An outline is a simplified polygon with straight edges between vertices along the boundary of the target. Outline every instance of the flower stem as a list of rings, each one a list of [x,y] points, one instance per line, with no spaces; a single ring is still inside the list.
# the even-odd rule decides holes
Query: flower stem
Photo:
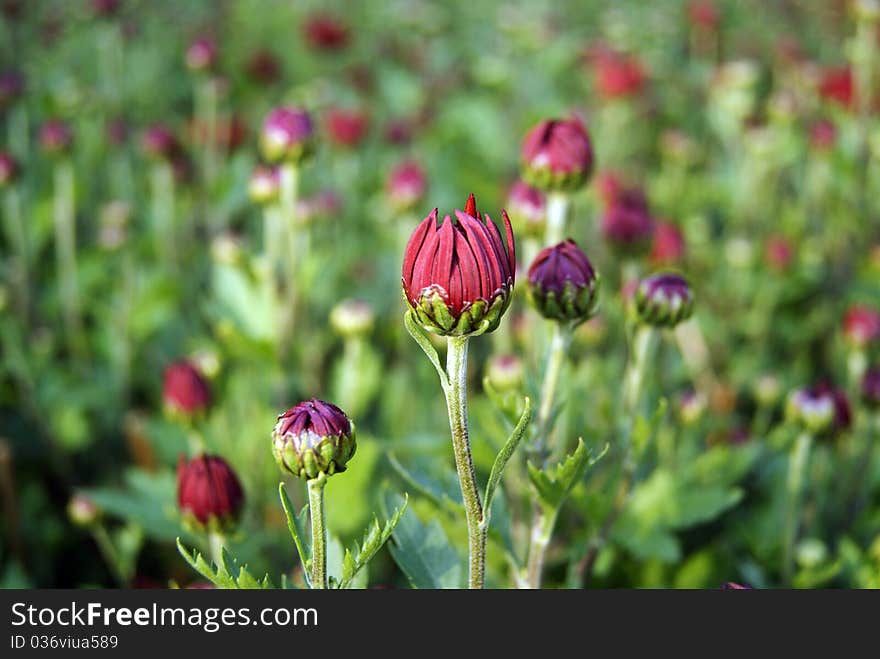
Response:
[[[469,589],[483,589],[485,578],[485,559],[487,535],[488,529],[484,523],[482,507],[469,443],[467,397],[467,361],[468,337],[448,337],[447,360],[446,369],[449,382],[444,387],[448,411],[456,467],[464,501],[468,532],[469,552]]]
[[[222,565],[223,559],[223,550],[225,543],[225,538],[223,534],[216,531],[211,531],[208,533],[209,553],[212,560],[218,567]]]
[[[79,353],[83,347],[81,332],[80,311],[77,277],[75,209],[75,190],[73,166],[69,160],[63,160],[56,165],[54,173],[54,213],[55,247],[60,291],[68,341],[72,352]]]
[[[812,441],[812,434],[803,431],[797,438],[790,458],[786,489],[788,501],[788,506],[785,520],[783,562],[783,577],[786,584],[790,585],[794,566],[794,546],[798,530],[804,477],[808,462]]]
[[[168,162],[162,162],[154,165],[151,172],[151,205],[154,236],[157,252],[168,272],[172,272],[175,268],[177,249],[176,245],[174,209],[174,177],[172,167]]]
[[[20,314],[27,325],[30,313],[30,248],[26,229],[21,212],[19,191],[11,185],[4,196],[4,210],[6,229],[9,241],[17,257],[16,280],[17,300]]]
[[[298,257],[301,256],[296,218],[296,208],[299,185],[299,171],[297,165],[286,163],[281,166],[280,183],[281,226],[279,237],[283,236],[283,254],[285,303],[279,328],[279,352],[281,356],[286,356],[295,322],[297,301],[295,282],[298,274]]]
[[[312,543],[311,576],[311,587],[317,589],[328,589],[328,584],[326,546],[327,548],[327,532],[324,513],[324,490],[326,483],[326,476],[322,474],[307,482],[309,499]]]
[[[92,527],[92,534],[100,552],[117,582],[120,587],[125,588],[128,584],[129,579],[126,570],[121,561],[118,553],[112,541],[103,524],[99,522]]]
[[[566,228],[568,210],[570,202],[570,198],[568,194],[561,192],[549,193],[547,204],[547,219],[545,235],[545,246],[551,246],[560,242],[564,239]]]
[[[624,407],[628,417],[632,417],[636,414],[639,402],[645,374],[651,353],[656,343],[657,333],[652,327],[639,325],[636,329],[632,344],[632,358],[629,363],[624,377],[623,390],[623,397]]]

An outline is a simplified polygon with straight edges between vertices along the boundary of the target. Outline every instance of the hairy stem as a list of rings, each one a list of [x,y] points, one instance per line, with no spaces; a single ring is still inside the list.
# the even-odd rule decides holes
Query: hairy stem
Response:
[[[326,476],[322,474],[307,482],[309,500],[312,544],[311,575],[311,587],[318,589],[325,589],[329,588],[327,570],[327,531],[325,523],[324,506],[324,490],[326,483]]]
[[[467,396],[467,361],[468,337],[448,337],[447,364],[448,385],[444,386],[450,425],[456,467],[464,501],[468,533],[469,551],[469,589],[483,589],[485,578],[485,559],[487,535],[488,530],[483,523],[483,512],[469,442]]]

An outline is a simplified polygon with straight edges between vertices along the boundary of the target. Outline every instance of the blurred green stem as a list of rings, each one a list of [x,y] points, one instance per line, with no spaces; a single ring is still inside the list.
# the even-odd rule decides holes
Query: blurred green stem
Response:
[[[26,229],[21,212],[19,189],[11,184],[4,197],[4,215],[7,235],[18,265],[18,273],[16,289],[19,312],[25,323],[28,322],[30,306],[30,248]]]
[[[628,363],[623,382],[623,401],[626,413],[631,420],[637,412],[644,379],[650,357],[657,343],[657,333],[652,327],[645,325],[640,325],[636,327],[632,343],[631,359]]]
[[[117,582],[120,587],[124,588],[129,585],[129,577],[126,570],[122,564],[121,559],[110,537],[102,523],[98,522],[91,527],[93,537],[106,563]]]
[[[449,336],[448,340],[446,369],[448,380],[444,385],[456,467],[463,497],[467,523],[469,547],[469,589],[483,589],[485,580],[485,554],[488,528],[484,524],[483,513],[469,441],[467,394],[467,367],[468,337],[457,337]]]
[[[218,156],[216,146],[218,126],[218,102],[217,83],[215,79],[209,76],[205,78],[197,80],[195,90],[198,125],[197,130],[204,141],[202,151],[202,169],[203,185],[206,192],[210,190],[216,178],[218,166]]]
[[[76,256],[75,186],[73,164],[67,158],[56,163],[54,174],[54,212],[55,248],[60,292],[67,338],[72,353],[80,355],[84,347],[81,325]]]
[[[151,173],[151,206],[154,236],[158,255],[169,273],[175,270],[177,255],[174,209],[174,199],[175,191],[173,170],[170,163],[163,161],[153,165]]]
[[[279,354],[282,358],[287,355],[295,324],[297,301],[297,288],[296,284],[300,259],[299,228],[296,221],[299,184],[299,169],[294,163],[283,163],[280,172],[280,188],[281,234],[283,238],[282,247],[284,272],[283,298],[285,302],[279,327]]]
[[[803,431],[796,440],[790,458],[788,474],[786,483],[787,503],[783,541],[783,575],[784,583],[790,586],[793,574],[794,564],[794,548],[798,531],[801,508],[801,499],[805,474],[808,464],[810,451],[813,439],[811,434]]]
[[[325,523],[324,506],[324,490],[327,478],[323,473],[316,478],[307,481],[310,511],[312,546],[311,573],[311,587],[318,589],[328,589],[328,584],[326,547],[327,545],[327,531]]]
[[[563,192],[553,192],[548,195],[547,206],[547,216],[544,246],[552,246],[562,241],[565,238],[568,209],[570,204],[570,198],[568,194]]]

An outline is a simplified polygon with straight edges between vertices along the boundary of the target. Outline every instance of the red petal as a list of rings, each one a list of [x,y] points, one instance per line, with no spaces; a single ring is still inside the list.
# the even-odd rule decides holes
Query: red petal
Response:
[[[478,295],[484,299],[488,299],[495,290],[490,290],[490,280],[491,274],[489,262],[490,256],[480,241],[479,236],[483,229],[481,223],[461,213],[458,218],[463,231],[465,240],[468,248],[474,256],[476,271],[480,286]]]
[[[509,263],[509,269],[512,279],[515,275],[516,269],[516,259],[515,240],[510,220],[505,210],[501,211],[505,227],[507,248]]]
[[[485,220],[484,229],[489,243],[492,247],[495,258],[499,265],[500,271],[500,278],[496,283],[496,287],[502,287],[512,275],[510,261],[505,251],[500,232],[495,224],[487,214]]]
[[[482,219],[478,211],[476,206],[475,197],[473,193],[471,193],[468,198],[465,205],[464,212],[472,217],[478,219]]]
[[[402,269],[402,275],[406,288],[412,283],[413,270],[420,251],[423,247],[432,227],[436,229],[438,210],[435,208],[416,228],[408,241],[405,251]]]
[[[451,218],[447,215],[444,219],[439,231],[439,244],[437,252],[431,271],[431,284],[438,284],[449,293],[450,287],[449,282],[453,265],[454,251],[454,229]]]
[[[476,258],[473,251],[469,245],[464,230],[460,228],[455,231],[455,252],[457,260],[457,267],[460,272],[462,281],[462,303],[472,303],[481,296],[481,280]]]

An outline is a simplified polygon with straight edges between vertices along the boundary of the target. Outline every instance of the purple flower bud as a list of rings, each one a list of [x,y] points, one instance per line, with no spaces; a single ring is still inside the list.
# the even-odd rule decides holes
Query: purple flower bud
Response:
[[[280,188],[280,175],[277,168],[262,165],[258,165],[254,170],[249,181],[248,190],[251,200],[256,203],[262,205],[267,205],[275,203],[278,200]]]
[[[4,109],[14,103],[23,94],[25,83],[24,78],[18,71],[8,70],[0,73],[0,109]]]
[[[872,367],[866,371],[862,378],[861,389],[862,400],[868,408],[875,410],[880,410],[880,367]]]
[[[197,73],[205,72],[213,70],[217,62],[218,54],[215,41],[209,37],[200,37],[193,41],[186,50],[185,58],[187,67],[190,71]]]
[[[17,178],[19,173],[19,167],[17,162],[11,154],[4,152],[0,152],[0,189],[4,188],[8,185],[12,184]]]
[[[522,181],[517,181],[511,188],[508,195],[507,208],[513,225],[517,233],[537,238],[543,236],[546,218],[546,199],[543,193],[539,190]]]
[[[307,480],[311,480],[323,474],[329,476],[335,473],[345,471],[347,462],[352,458],[356,450],[355,426],[342,410],[335,405],[316,399],[300,403],[280,415],[273,431],[273,456],[282,470]]]
[[[577,118],[565,120],[554,119],[541,121],[525,137],[521,150],[523,177],[531,185],[546,190],[574,190],[584,185],[590,177],[593,167],[593,152],[590,138],[586,129]]]
[[[654,222],[649,211],[647,203],[643,193],[637,189],[630,189],[617,194],[612,202],[606,209],[601,219],[601,229],[604,237],[619,253],[626,255],[637,255],[646,251],[650,248],[654,231]]]
[[[545,318],[577,324],[586,320],[594,314],[596,309],[599,278],[588,258],[578,247],[574,240],[569,239],[554,246],[544,248],[537,256],[528,270],[528,292],[530,301]]]
[[[693,296],[687,280],[679,274],[671,272],[664,272],[652,275],[640,281],[634,295],[636,309],[641,322],[657,327],[673,327],[691,316],[693,308]]]
[[[427,181],[423,168],[414,160],[406,160],[392,169],[386,182],[386,191],[391,205],[400,212],[411,210],[424,197],[427,187]]]
[[[297,163],[311,153],[314,134],[314,127],[309,114],[300,108],[292,107],[279,107],[269,113],[264,122],[261,135],[261,146],[264,156],[271,162],[285,161]]]
[[[180,146],[173,132],[162,124],[154,124],[146,129],[143,134],[141,143],[144,153],[151,158],[165,160],[171,160],[177,153]]]
[[[47,154],[51,156],[62,154],[69,150],[72,144],[73,138],[69,128],[65,123],[59,120],[49,120],[42,125],[40,132],[40,143]]]
[[[185,524],[199,531],[209,530],[223,532],[231,530],[236,526],[244,504],[244,493],[239,479],[228,463],[220,456],[202,455],[188,462],[181,456],[178,466],[177,479],[178,483],[177,496],[178,505]]]

